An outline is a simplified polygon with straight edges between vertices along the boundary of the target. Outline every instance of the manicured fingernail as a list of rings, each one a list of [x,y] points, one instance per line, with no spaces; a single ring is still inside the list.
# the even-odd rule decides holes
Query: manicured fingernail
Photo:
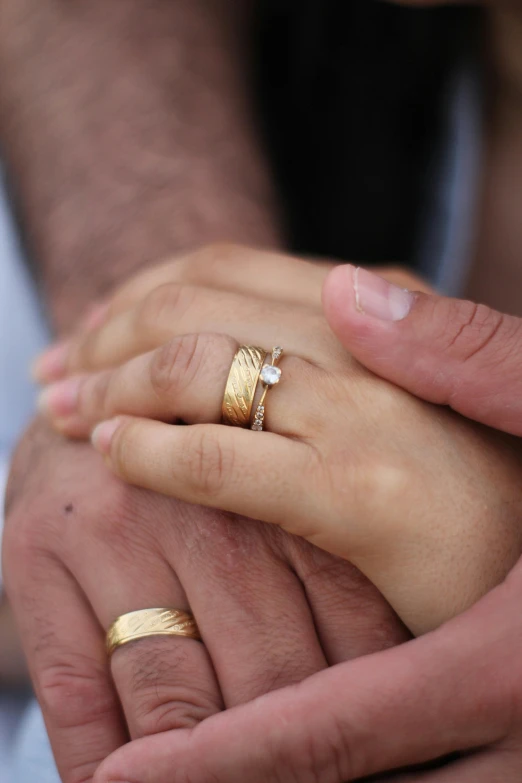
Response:
[[[33,378],[38,382],[48,382],[56,380],[62,376],[66,369],[66,363],[68,352],[68,343],[58,343],[40,355],[33,363],[31,367],[31,373]]]
[[[404,319],[409,313],[413,303],[414,297],[410,291],[398,287],[390,283],[383,278],[362,268],[356,268],[353,274],[353,282],[356,306],[359,311],[368,315],[384,321],[398,321]]]
[[[78,405],[79,390],[81,385],[81,379],[74,378],[52,384],[42,390],[38,398],[38,409],[43,413],[55,417],[63,417],[68,416],[76,412]]]
[[[102,422],[95,427],[91,435],[91,440],[94,447],[103,454],[109,454],[112,440],[115,433],[122,423],[122,417],[117,417],[103,422]]]

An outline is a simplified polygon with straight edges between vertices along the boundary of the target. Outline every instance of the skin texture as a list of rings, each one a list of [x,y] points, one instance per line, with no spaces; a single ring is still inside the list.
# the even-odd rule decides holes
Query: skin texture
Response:
[[[166,133],[168,155],[161,156],[161,166],[151,167],[141,154],[145,130],[132,145],[126,135],[137,117],[146,118],[150,113],[141,111],[144,90],[161,80],[165,52],[157,44],[157,37],[144,58],[139,34],[134,36],[132,50],[138,53],[143,81],[128,103],[136,109],[132,122],[122,122],[116,134],[93,134],[93,130],[111,129],[120,113],[113,110],[115,95],[107,94],[108,85],[122,82],[105,79],[108,47],[94,37],[86,37],[86,28],[68,6],[70,27],[60,25],[61,3],[3,2],[2,6],[2,52],[6,52],[0,71],[7,85],[14,85],[10,94],[2,87],[0,97],[9,96],[9,111],[2,111],[2,145],[18,195],[20,211],[38,258],[38,271],[46,286],[48,310],[62,333],[67,332],[79,313],[97,294],[103,294],[129,272],[174,249],[217,236],[270,244],[279,232],[273,229],[273,212],[268,198],[268,212],[256,208],[254,220],[244,221],[237,207],[229,212],[230,195],[223,197],[231,178],[218,176],[207,190],[215,196],[206,200],[208,178],[202,175],[192,187],[194,164],[181,144],[181,157],[188,161],[184,178],[169,180],[169,189],[160,187],[157,171],[177,148],[177,136]],[[11,485],[13,524],[24,521],[27,537],[19,549],[20,563],[40,564],[46,558],[29,559],[27,550],[32,549],[31,524],[36,528],[42,517],[63,525],[64,495],[83,502],[84,496],[72,483],[96,477],[96,495],[105,501],[81,515],[80,522],[88,525],[90,516],[121,520],[137,500],[135,495],[122,495],[113,483],[102,493],[103,474],[95,472],[93,459],[81,447],[67,448],[42,426],[32,428],[20,448]],[[127,64],[118,45],[121,19],[108,28],[108,3],[90,2],[90,35],[105,27],[114,58],[110,60],[111,73]],[[61,75],[70,73],[72,85],[58,99],[76,107],[70,112],[44,112],[45,102],[36,100],[39,95],[49,96],[48,83],[56,90],[57,79],[49,79],[48,63],[56,63]],[[95,744],[86,750],[86,758],[70,758],[66,780],[86,775],[99,748]],[[63,763],[78,734],[80,747],[89,734],[80,728],[76,734],[62,725],[64,740]],[[142,30],[142,3],[126,3],[125,18],[139,20],[133,30]],[[52,486],[57,470],[75,462],[79,471]],[[69,711],[57,688],[54,707],[61,724]],[[159,117],[155,101],[153,131],[172,127],[163,112]],[[26,604],[30,613],[36,608],[30,599],[32,586],[38,593],[41,579],[36,585],[28,579]],[[78,100],[74,92],[80,78],[94,77]],[[248,204],[258,192],[265,192],[256,177],[249,179],[254,185],[245,200]],[[160,71],[150,72],[142,66],[157,52]],[[197,148],[199,160],[204,149],[212,149],[211,175],[219,144],[214,143]],[[199,79],[209,78],[203,71],[189,87],[188,93],[201,95]],[[41,630],[48,626],[50,604],[39,612]],[[125,177],[110,175],[113,159],[129,175]],[[74,675],[61,683],[75,692],[79,681]],[[368,612],[357,585],[352,595],[357,595],[363,617]],[[154,16],[161,31],[166,29],[164,10]],[[51,30],[53,41],[42,57],[42,46]],[[183,34],[185,27],[178,16],[172,26]],[[74,717],[79,724],[90,717],[80,710]],[[213,523],[209,538],[219,535],[219,523]],[[268,228],[268,234],[251,234],[260,225]],[[83,671],[77,665],[67,668],[67,675]],[[232,122],[223,135],[229,139],[235,126]],[[209,544],[207,561],[213,559],[215,549]],[[167,36],[169,52],[174,52],[172,36]],[[256,154],[256,145],[248,144],[248,155]],[[102,679],[101,695],[111,693]],[[63,45],[66,40],[73,43],[64,54]],[[77,48],[80,41],[87,41],[84,51]],[[214,105],[231,106],[228,99]],[[202,565],[200,580],[208,578]],[[24,29],[22,39],[12,33]],[[360,629],[358,612],[353,625]],[[135,218],[137,214],[147,218],[142,223]],[[30,495],[29,488],[37,488],[37,495]],[[50,661],[61,663],[60,654]],[[81,127],[71,125],[78,117]],[[60,629],[50,638],[59,639]],[[53,177],[46,176],[51,164]],[[96,675],[91,686],[101,681]],[[192,0],[188,7],[200,7]],[[137,163],[130,172],[130,160]],[[55,604],[63,608],[58,595]],[[177,88],[185,88],[182,78]],[[249,163],[242,160],[239,170]],[[99,173],[108,172],[107,180]]]
[[[103,764],[94,783],[123,780],[133,783],[162,783],[165,779],[198,783],[278,783],[284,779],[326,783],[341,783],[369,776],[380,783],[518,783],[522,764],[522,672],[519,652],[522,636],[519,607],[522,584],[520,561],[505,581],[469,611],[432,633],[395,649],[340,666],[317,675],[298,687],[286,689],[211,719],[186,734],[166,735],[133,743]],[[358,308],[352,267],[334,269],[324,288],[324,311],[333,330],[346,347],[372,371],[428,399],[449,403],[473,418],[483,419],[483,395],[489,396],[488,421],[511,431],[519,429],[504,418],[507,406],[521,418],[519,357],[522,346],[522,321],[483,308],[479,318],[470,319],[471,303],[418,294],[407,317],[394,322],[380,320]],[[387,776],[384,770],[417,765],[455,751],[466,751],[462,756],[438,769]],[[453,394],[461,383],[478,392],[462,398]],[[491,323],[502,324],[492,332]]]
[[[213,253],[219,258],[212,272],[202,260],[183,258],[157,270],[155,288],[137,280],[119,295],[100,326],[76,338],[65,347],[64,366],[73,371],[105,371],[78,376],[48,388],[41,401],[64,434],[85,435],[99,422],[122,413],[127,415],[97,429],[95,441],[116,473],[129,482],[179,498],[273,522],[332,553],[351,560],[377,586],[415,635],[430,630],[469,606],[506,576],[522,549],[519,519],[522,512],[522,493],[518,490],[522,455],[517,443],[423,404],[371,376],[346,354],[317,311],[326,269],[283,256],[225,247],[203,250],[200,257]],[[266,398],[266,434],[220,426],[222,396],[232,359],[240,344],[273,345],[285,337],[285,354],[280,361],[285,380]],[[263,299],[256,281],[265,274]],[[196,427],[171,427],[177,419]],[[355,276],[361,286],[367,272]],[[192,285],[184,284],[187,268]]]
[[[322,667],[403,641],[409,635],[377,591],[353,567],[261,524],[246,529],[234,516],[191,507],[127,486],[111,477],[99,457],[87,445],[67,443],[37,419],[20,442],[14,459],[8,488],[4,564],[7,588],[64,783],[90,781],[100,761],[129,738],[192,725],[217,710],[303,678]],[[248,70],[242,45],[250,5],[197,0],[123,0],[62,3],[57,0],[3,0],[0,9],[0,133],[5,161],[48,314],[60,336],[70,334],[77,319],[119,282],[157,257],[221,237],[272,247],[281,243],[277,206],[255,132],[247,87]],[[207,652],[182,640],[155,640],[118,653],[109,668],[103,644],[104,629],[120,613],[159,602],[194,609],[206,630]]]

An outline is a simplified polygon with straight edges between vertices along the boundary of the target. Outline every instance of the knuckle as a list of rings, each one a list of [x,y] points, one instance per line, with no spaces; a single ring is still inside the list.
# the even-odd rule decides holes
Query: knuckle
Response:
[[[167,340],[171,333],[171,327],[174,310],[178,317],[188,310],[193,302],[195,294],[195,288],[174,283],[166,283],[157,287],[146,296],[136,311],[137,319],[136,326],[139,330],[143,328],[164,334]]]
[[[356,770],[361,769],[361,753],[354,752],[356,745],[351,735],[356,736],[353,726],[347,726],[340,722],[333,712],[325,718],[328,718],[321,732],[304,732],[299,745],[299,752],[290,753],[283,733],[276,731],[271,735],[267,751],[270,761],[270,768],[277,771],[276,783],[320,783],[325,780],[353,780],[360,777]],[[290,718],[283,713],[277,718],[284,726]]]
[[[67,660],[44,669],[35,675],[35,686],[40,704],[47,719],[58,729],[67,729],[86,726],[99,721],[117,709],[117,700],[113,689],[102,672],[97,669],[94,663],[80,654],[70,653]]]
[[[78,540],[96,546],[101,543],[107,552],[117,553],[121,565],[134,562],[137,556],[156,551],[153,542],[158,533],[158,526],[154,532],[151,525],[144,524],[144,519],[148,519],[152,510],[144,506],[144,502],[152,502],[138,490],[112,478],[104,485],[103,499],[94,498],[91,506],[86,506],[82,515],[85,533],[78,539],[78,529],[73,530],[66,538],[69,556],[75,559],[83,556],[84,547],[78,548]],[[160,525],[160,518],[157,517],[155,524]]]
[[[188,452],[188,466],[187,477],[189,482],[197,492],[208,498],[220,496],[227,478],[233,470],[234,454],[226,428],[220,428],[215,430],[199,429],[196,424],[193,431],[192,440]]]
[[[394,513],[396,509],[402,508],[415,490],[415,476],[406,462],[396,458],[387,458],[381,454],[371,451],[355,454],[347,449],[341,451],[337,450],[322,459],[323,484],[332,499],[332,509],[344,526],[346,518],[346,496],[350,498],[351,517],[354,523],[350,527],[350,544],[354,551],[374,546],[377,539],[381,550],[389,545],[396,548],[401,538],[401,526],[408,528],[409,519],[407,515],[402,516]],[[370,521],[372,529],[380,533],[377,537],[370,536]],[[364,524],[357,522],[364,519]],[[385,542],[386,534],[389,538]]]
[[[214,276],[214,274],[221,276],[224,265],[229,266],[230,263],[236,263],[239,257],[241,251],[240,247],[232,243],[222,242],[217,242],[208,244],[197,250],[192,260],[193,268],[197,276],[201,275],[206,280]]]
[[[153,391],[159,398],[163,398],[190,385],[198,374],[202,362],[206,353],[206,341],[203,335],[195,335],[178,336],[157,350],[152,359],[150,369],[150,380]]]
[[[192,654],[195,651],[183,642],[183,646],[174,644],[169,639],[167,645],[161,639],[150,639],[141,641],[141,646],[119,651],[113,660],[113,671],[118,682],[125,686],[132,703],[134,729],[141,737],[178,728],[190,728],[221,709],[218,695],[201,684],[201,679],[196,676],[196,662]]]
[[[14,592],[15,585],[22,585],[26,582],[29,574],[32,582],[37,581],[46,582],[49,558],[52,558],[52,552],[59,540],[59,525],[53,515],[43,514],[39,508],[32,507],[28,509],[18,509],[6,516],[2,544],[3,566],[3,573],[6,589],[10,592]]]
[[[89,418],[97,420],[103,418],[108,409],[109,392],[114,375],[113,371],[107,370],[87,379],[80,387],[78,405],[79,412]]]

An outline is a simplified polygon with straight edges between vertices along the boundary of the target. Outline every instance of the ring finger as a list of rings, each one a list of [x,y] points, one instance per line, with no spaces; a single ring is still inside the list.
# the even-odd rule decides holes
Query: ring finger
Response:
[[[131,738],[152,734],[171,729],[189,727],[222,709],[222,698],[211,661],[204,644],[193,639],[176,636],[152,636],[134,641],[115,649],[111,657],[111,669]],[[186,611],[190,611],[185,593],[171,567],[153,541],[145,538],[140,520],[126,519],[120,523],[126,529],[124,538],[117,522],[111,524],[107,519],[99,521],[99,530],[93,529],[94,544],[88,559],[74,544],[73,535],[67,546],[68,564],[76,574],[105,632],[118,617],[132,611],[157,607]],[[156,517],[155,535],[163,525],[165,500],[140,492],[144,508]],[[94,561],[97,565],[96,569],[91,568]]]
[[[52,386],[44,393],[42,406],[60,431],[78,437],[85,437],[97,422],[122,414],[151,418],[167,422],[180,420],[190,424],[201,423],[216,423],[220,421],[223,395],[232,361],[239,346],[233,338],[223,335],[200,334],[177,337],[159,349],[139,356],[115,369],[65,380]],[[266,424],[272,431],[289,435],[299,435],[311,414],[310,401],[304,401],[301,392],[303,379],[319,370],[301,359],[283,356],[281,361],[286,383],[271,394],[270,404],[266,409]],[[292,411],[291,419],[283,414],[290,404]]]

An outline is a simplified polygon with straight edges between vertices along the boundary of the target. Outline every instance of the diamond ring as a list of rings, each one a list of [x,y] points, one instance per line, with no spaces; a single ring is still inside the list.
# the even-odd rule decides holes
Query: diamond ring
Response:
[[[264,389],[256,409],[251,429],[255,431],[262,431],[264,422],[265,410],[265,398],[270,388],[279,383],[282,374],[280,369],[277,364],[283,352],[282,347],[274,347],[272,351],[272,356],[271,363],[263,366],[260,373],[260,379]]]

